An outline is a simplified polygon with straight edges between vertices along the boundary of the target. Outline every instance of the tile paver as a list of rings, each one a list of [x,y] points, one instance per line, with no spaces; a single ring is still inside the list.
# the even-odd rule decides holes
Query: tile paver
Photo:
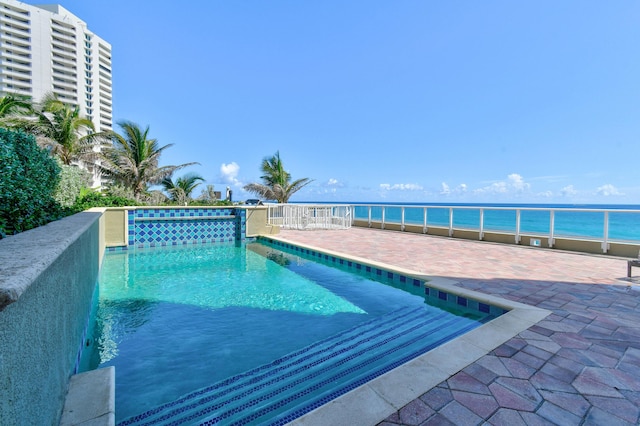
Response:
[[[550,310],[552,314],[439,384],[385,420],[381,425],[437,424],[493,424],[497,425],[602,424],[637,425],[640,421],[640,292],[637,287],[637,276],[632,282],[626,281],[626,260],[609,257],[380,230],[353,228],[339,231],[282,231],[279,237],[292,241],[392,265],[432,276],[452,279],[462,287]]]

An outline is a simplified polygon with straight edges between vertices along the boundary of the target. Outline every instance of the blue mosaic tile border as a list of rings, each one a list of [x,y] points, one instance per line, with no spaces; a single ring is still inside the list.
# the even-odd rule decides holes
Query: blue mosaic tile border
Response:
[[[428,286],[428,282],[423,280],[353,261],[313,250],[300,247],[293,244],[283,242],[271,239],[267,237],[258,237],[258,240],[265,241],[275,247],[284,248],[296,253],[307,255],[322,260],[344,266],[348,268],[352,268],[359,272],[363,271],[379,277],[402,284],[409,283],[416,287],[423,287],[426,301],[438,306],[446,306],[452,309],[460,309],[469,310],[497,317],[509,311],[509,310],[492,305],[483,303],[473,299],[460,296],[437,289]]]
[[[244,241],[246,237],[246,213],[244,209],[226,208],[140,208],[127,211],[127,246],[139,248],[178,245],[227,242],[232,241]]]
[[[134,210],[134,218],[186,218],[209,217],[231,216],[236,214],[236,209],[227,207],[225,208],[210,208],[207,207],[203,208],[151,208],[149,209],[141,208]]]
[[[468,309],[485,314],[489,314],[493,318],[508,312],[506,309],[492,305],[477,301],[477,300],[450,293],[437,289],[425,286],[425,299],[429,302],[434,302],[441,306],[447,306],[453,309]]]

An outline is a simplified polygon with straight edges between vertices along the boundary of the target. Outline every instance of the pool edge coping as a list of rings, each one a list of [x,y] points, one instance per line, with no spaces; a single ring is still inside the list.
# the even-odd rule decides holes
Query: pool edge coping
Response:
[[[509,310],[504,314],[370,381],[295,419],[287,424],[293,426],[310,426],[368,424],[374,425],[381,422],[407,404],[517,335],[526,330],[551,314],[551,311],[455,286],[461,281],[441,276],[433,276],[379,262],[292,241],[269,234],[265,238],[353,261],[427,281],[429,287],[460,296],[473,299]]]

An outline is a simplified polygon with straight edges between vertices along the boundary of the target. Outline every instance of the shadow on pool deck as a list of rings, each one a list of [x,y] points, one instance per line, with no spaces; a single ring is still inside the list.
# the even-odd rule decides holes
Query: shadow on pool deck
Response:
[[[460,425],[489,423],[498,425],[575,424],[637,425],[640,420],[640,294],[636,278],[625,281],[626,260],[607,257],[435,237],[415,234],[354,228],[346,231],[283,231],[280,237],[287,240],[413,270],[426,275],[441,276],[456,282],[456,286],[549,310],[551,314],[433,387],[382,421],[379,425]],[[401,383],[395,386],[401,392]]]

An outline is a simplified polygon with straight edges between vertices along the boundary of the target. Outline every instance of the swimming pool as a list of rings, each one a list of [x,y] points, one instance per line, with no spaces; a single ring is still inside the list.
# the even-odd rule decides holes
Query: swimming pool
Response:
[[[221,244],[133,250],[105,255],[100,279],[93,350],[90,354],[92,367],[116,365],[116,419],[123,424],[173,424],[177,423],[234,424],[260,423],[283,424],[435,347],[472,329],[502,313],[501,309],[462,298],[451,303],[450,295],[425,287],[423,281],[355,262],[295,247],[258,242],[243,244]]]

